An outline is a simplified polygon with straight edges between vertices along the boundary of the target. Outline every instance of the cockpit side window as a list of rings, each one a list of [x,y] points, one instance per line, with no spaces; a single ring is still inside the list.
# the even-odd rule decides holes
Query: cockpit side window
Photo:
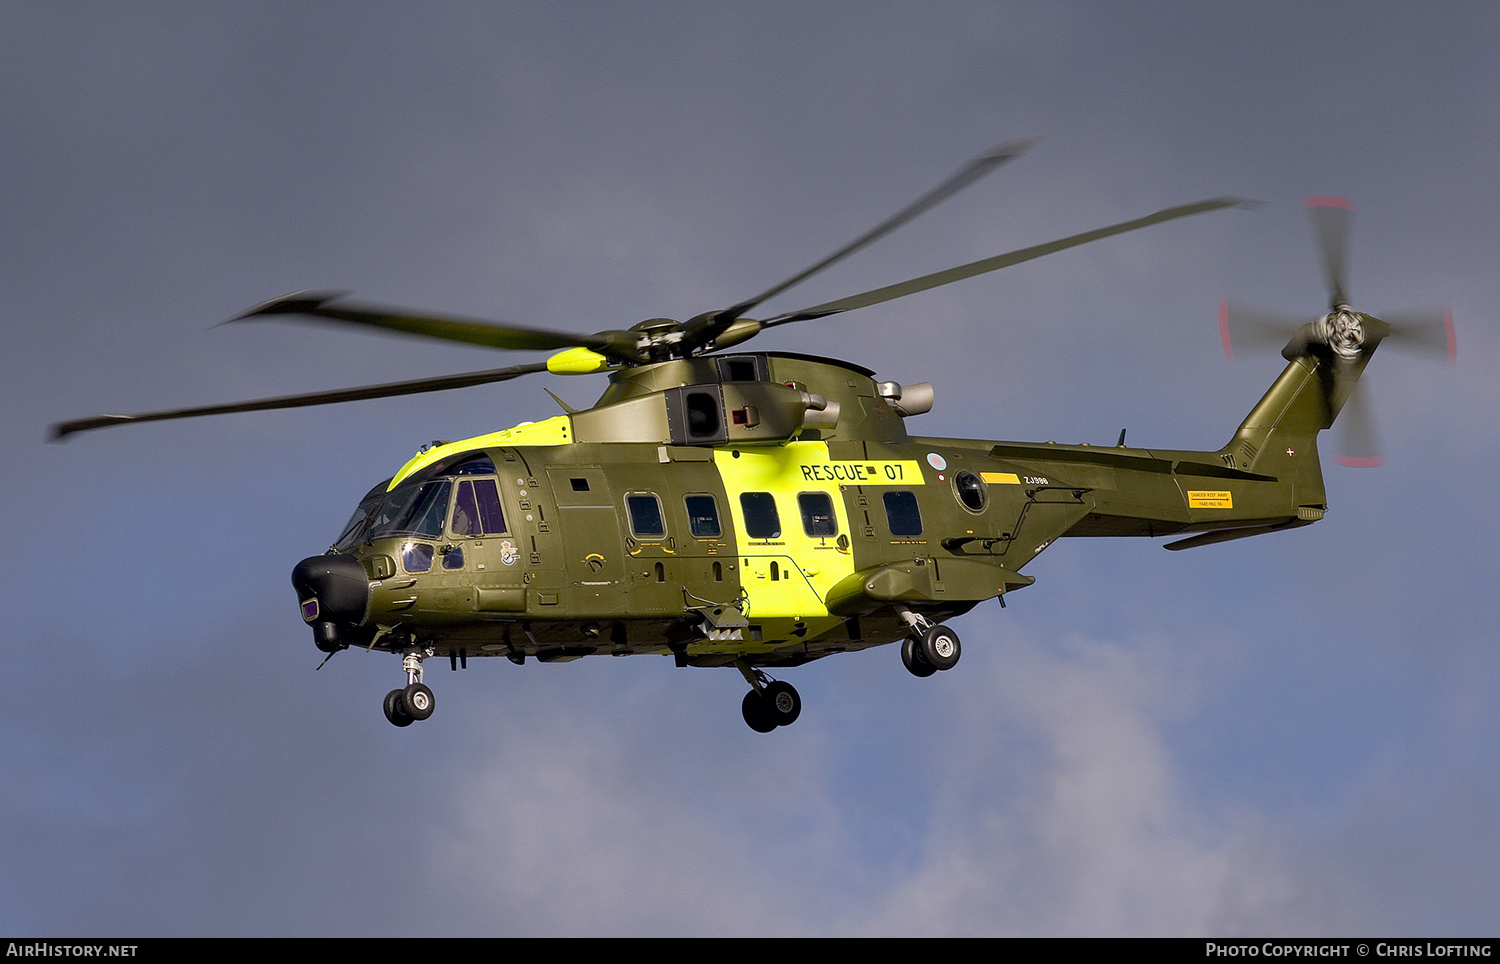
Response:
[[[463,537],[506,534],[507,530],[495,479],[476,479],[460,481],[455,499],[450,527],[454,534]]]

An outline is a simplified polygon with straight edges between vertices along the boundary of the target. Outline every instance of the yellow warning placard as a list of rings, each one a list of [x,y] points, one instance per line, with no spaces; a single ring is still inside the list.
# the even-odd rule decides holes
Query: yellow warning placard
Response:
[[[1187,495],[1190,508],[1215,509],[1232,509],[1232,493],[1228,491],[1196,490],[1188,490]]]
[[[1020,480],[1016,474],[1003,472],[981,472],[981,476],[984,482],[995,484],[1020,484]]]

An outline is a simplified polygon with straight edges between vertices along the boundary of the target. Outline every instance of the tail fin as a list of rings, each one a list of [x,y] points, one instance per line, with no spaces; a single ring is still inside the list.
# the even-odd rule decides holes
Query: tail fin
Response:
[[[1325,333],[1314,330],[1317,323],[1304,326],[1282,352],[1289,364],[1219,452],[1220,457],[1233,467],[1290,481],[1296,486],[1297,505],[1326,509],[1326,496],[1317,446],[1317,433],[1330,427],[1353,394],[1359,378],[1384,333],[1370,330],[1381,324],[1368,316],[1360,316],[1365,332],[1362,348],[1352,357],[1338,354],[1327,346]]]

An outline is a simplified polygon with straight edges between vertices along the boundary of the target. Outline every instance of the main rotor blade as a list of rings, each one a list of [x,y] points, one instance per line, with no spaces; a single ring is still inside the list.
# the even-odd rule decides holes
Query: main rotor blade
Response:
[[[1311,218],[1319,249],[1325,281],[1333,308],[1349,302],[1345,282],[1347,267],[1347,248],[1353,205],[1347,199],[1329,196],[1305,197],[1304,202]]]
[[[296,395],[282,396],[225,404],[125,415],[109,414],[59,423],[51,426],[50,441],[60,441],[77,432],[128,423],[186,418],[211,415],[311,406],[447,390],[503,381],[524,375],[548,370],[544,362],[506,368]]]
[[[552,350],[580,346],[587,347],[618,360],[638,360],[637,336],[627,331],[609,331],[588,335],[488,322],[452,316],[446,316],[363,302],[342,300],[346,292],[305,290],[293,293],[261,304],[228,321],[233,322],[279,315],[296,315],[394,331],[431,338],[512,350]]]
[[[775,317],[762,322],[762,328],[818,318],[881,303],[1013,265],[1093,241],[1183,217],[1246,204],[1244,199],[1222,197],[1165,209],[1144,217],[1026,248],[862,293],[813,307]]]
[[[720,336],[731,324],[753,308],[839,262],[907,223],[980,179],[1007,161],[1025,153],[1039,142],[1042,138],[1025,138],[1002,143],[971,160],[946,180],[872,229],[818,262],[751,298],[724,309],[697,316],[684,324],[684,338],[690,345],[701,346]]]
[[[722,314],[734,319],[774,296],[783,292],[842,260],[902,226],[938,204],[974,183],[1007,161],[1024,154],[1039,142],[1042,138],[1026,138],[1005,142],[983,153],[966,164],[948,179],[866,233],[817,263],[754,297],[725,310]]]

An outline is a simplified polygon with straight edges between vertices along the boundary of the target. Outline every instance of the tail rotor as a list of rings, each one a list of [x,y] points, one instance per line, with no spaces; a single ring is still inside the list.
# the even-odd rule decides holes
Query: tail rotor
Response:
[[[1341,413],[1338,463],[1354,467],[1370,467],[1384,464],[1365,392],[1358,387],[1359,377],[1376,347],[1384,342],[1455,363],[1456,345],[1451,314],[1446,308],[1400,313],[1382,319],[1352,309],[1346,284],[1348,244],[1354,206],[1346,199],[1319,195],[1305,199],[1314,232],[1330,306],[1327,313],[1313,318],[1288,316],[1222,300],[1220,307],[1220,332],[1226,357],[1233,362],[1237,351],[1278,347],[1285,358],[1312,357],[1319,363],[1330,425]]]

